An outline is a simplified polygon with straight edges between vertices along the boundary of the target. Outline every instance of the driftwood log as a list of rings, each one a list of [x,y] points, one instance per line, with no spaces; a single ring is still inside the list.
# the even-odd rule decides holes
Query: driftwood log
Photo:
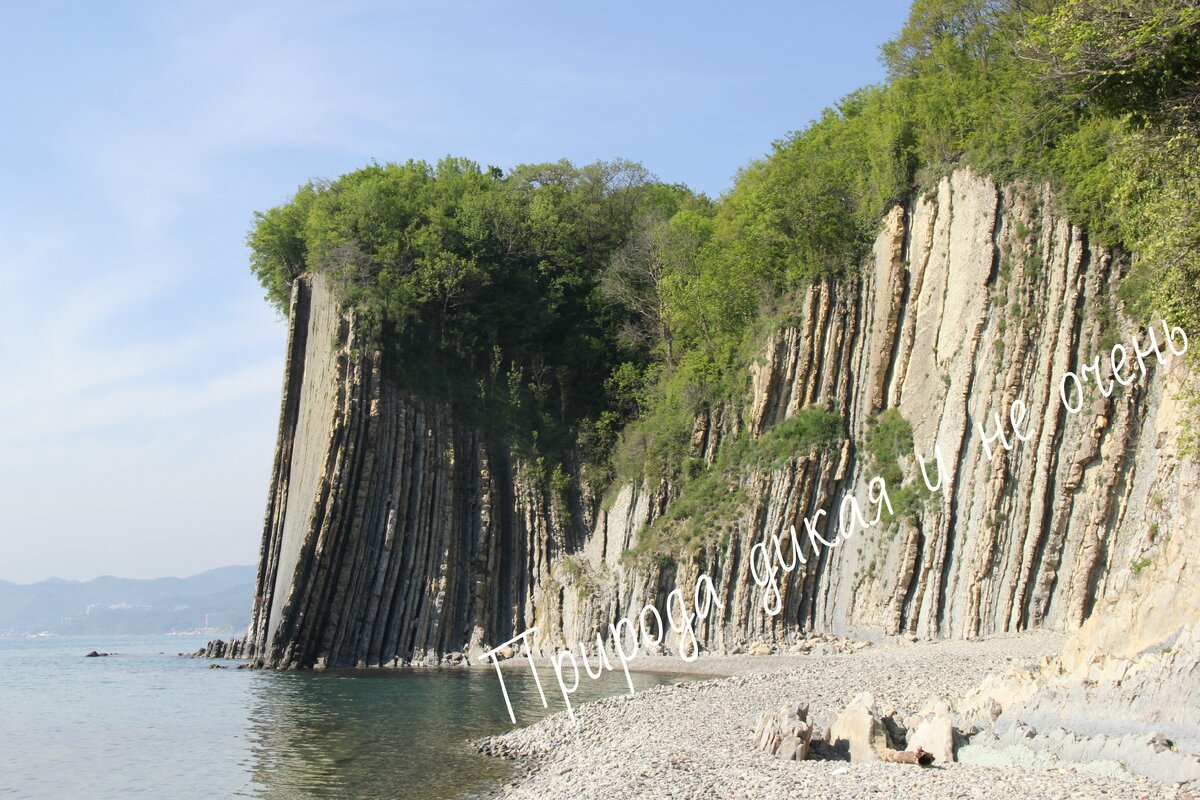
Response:
[[[893,763],[908,764],[916,764],[923,767],[931,765],[935,760],[933,755],[919,746],[915,751],[900,751],[889,749],[885,749],[882,757],[884,761]]]

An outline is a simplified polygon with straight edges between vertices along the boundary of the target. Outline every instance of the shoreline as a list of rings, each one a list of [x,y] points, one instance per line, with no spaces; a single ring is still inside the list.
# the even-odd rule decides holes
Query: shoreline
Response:
[[[1111,762],[1072,764],[1017,751],[971,744],[960,750],[960,760],[931,767],[829,760],[783,761],[754,749],[752,742],[757,716],[789,702],[807,702],[818,731],[826,731],[836,716],[857,693],[871,691],[881,710],[910,713],[930,697],[962,698],[988,675],[1014,668],[1033,669],[1046,657],[1059,655],[1065,636],[1056,633],[1032,632],[969,641],[885,642],[843,654],[705,656],[690,664],[662,655],[632,662],[640,671],[688,675],[689,680],[575,706],[576,725],[562,711],[522,729],[477,741],[481,752],[515,761],[516,775],[484,797],[523,799],[558,797],[752,798],[770,800],[803,796],[929,800],[946,797],[1076,798],[1097,797],[1124,799],[1191,797],[1178,787],[1130,775]]]
[[[756,654],[752,652],[723,653],[703,651],[698,658],[688,662],[678,655],[640,653],[628,662],[628,672],[717,678],[777,671],[801,667],[816,657],[848,657],[873,647],[896,647],[903,649],[921,644],[934,645],[947,640],[918,640],[899,636],[871,639],[859,639],[831,634],[816,634],[789,645],[750,645],[751,651],[758,647],[769,647],[773,652]],[[502,670],[527,669],[527,658],[523,652],[499,661]],[[535,658],[539,669],[550,668],[550,656],[538,654]],[[493,663],[469,663],[462,665],[468,668],[494,671]],[[1022,636],[1026,634],[999,634],[991,637],[981,637],[978,641]],[[1061,644],[1066,638],[1051,632],[1038,632],[1034,635],[1057,637]]]

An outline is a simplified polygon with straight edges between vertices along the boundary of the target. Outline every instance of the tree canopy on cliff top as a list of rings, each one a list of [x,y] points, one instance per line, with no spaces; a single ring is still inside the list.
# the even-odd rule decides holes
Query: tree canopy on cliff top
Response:
[[[1140,255],[1123,293],[1136,313],[1159,314],[1200,334],[1200,155],[1200,0],[915,0],[904,30],[881,50],[889,81],[850,94],[809,126],[774,143],[771,155],[742,169],[732,190],[718,202],[656,181],[635,163],[616,162],[577,167],[565,162],[518,167],[507,173],[460,159],[369,166],[333,181],[305,184],[289,203],[257,215],[248,238],[254,271],[280,309],[296,276],[311,269],[330,273],[350,301],[387,327],[400,352],[459,370],[507,407],[531,410],[517,425],[580,436],[593,459],[603,461],[627,422],[625,463],[667,476],[683,471],[693,414],[743,386],[748,337],[759,319],[806,282],[845,275],[859,264],[887,207],[963,163],[1008,179],[1048,180],[1056,187],[1069,214],[1107,244],[1121,244]]]

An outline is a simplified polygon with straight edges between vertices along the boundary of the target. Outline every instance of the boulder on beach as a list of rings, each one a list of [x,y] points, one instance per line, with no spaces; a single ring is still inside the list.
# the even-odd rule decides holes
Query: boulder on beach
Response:
[[[762,713],[756,726],[753,742],[756,748],[785,760],[804,760],[808,757],[809,747],[813,731],[813,723],[807,718],[808,706],[804,703],[791,703],[783,705],[778,711]]]
[[[928,752],[940,763],[948,763],[956,760],[955,742],[955,731],[952,720],[953,703],[946,699],[931,698],[922,706],[921,710],[907,720],[907,751],[916,751],[922,749]]]
[[[876,710],[874,698],[870,693],[862,693],[854,698],[838,716],[830,731],[830,743],[848,754],[852,762],[870,762],[879,761],[887,750],[891,749],[891,743],[886,729],[882,723]]]

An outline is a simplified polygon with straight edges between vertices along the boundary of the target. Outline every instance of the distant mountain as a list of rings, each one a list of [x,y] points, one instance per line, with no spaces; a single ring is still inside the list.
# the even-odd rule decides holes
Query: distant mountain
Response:
[[[254,566],[230,566],[210,570],[187,578],[129,579],[104,576],[83,583],[55,578],[25,586],[0,580],[0,635],[18,635],[47,631],[63,635],[80,634],[157,634],[206,628],[212,634],[229,634],[243,631],[248,624],[256,571]]]

